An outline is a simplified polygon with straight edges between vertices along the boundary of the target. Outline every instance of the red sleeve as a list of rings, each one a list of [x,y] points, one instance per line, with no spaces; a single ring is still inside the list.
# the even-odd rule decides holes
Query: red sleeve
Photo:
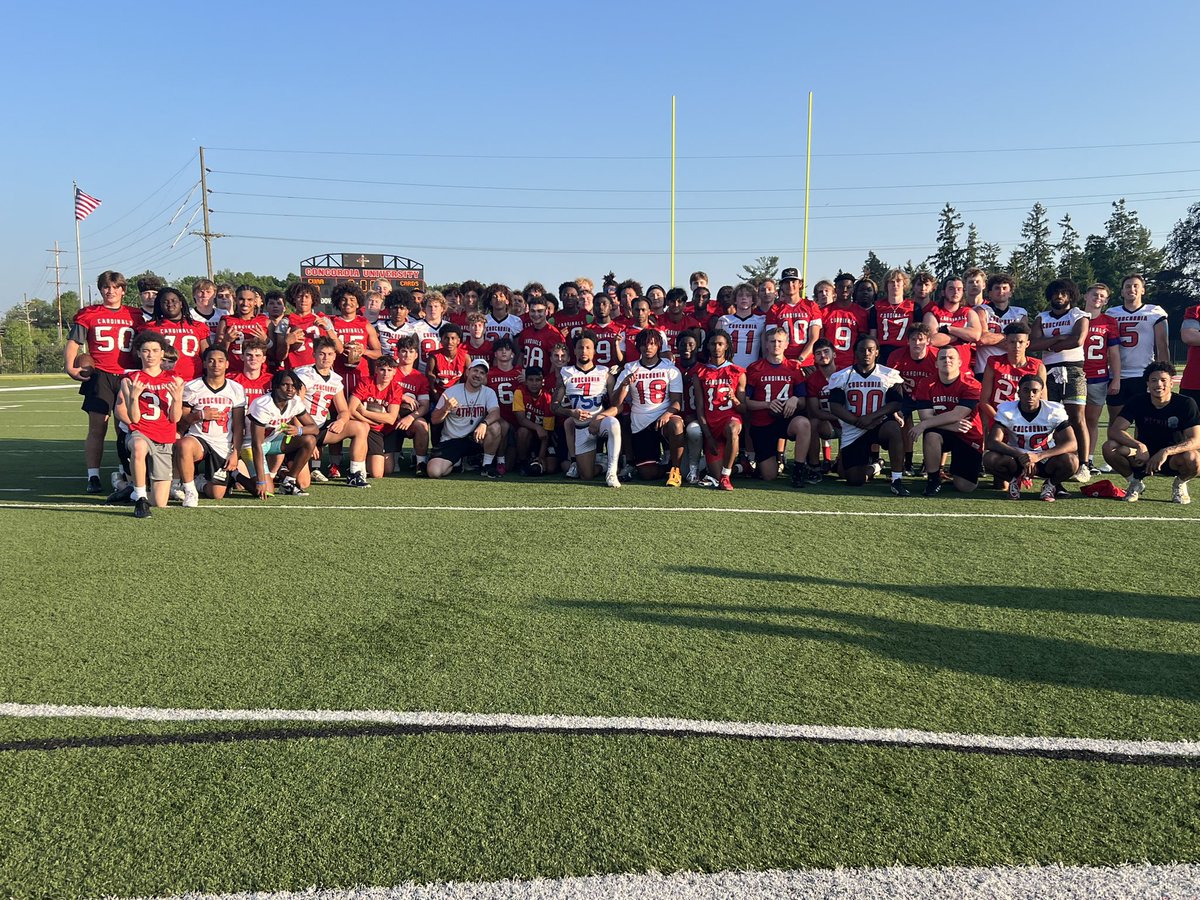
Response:
[[[1200,305],[1189,307],[1185,312],[1184,319],[1187,320],[1200,320]]]
[[[981,385],[975,378],[964,375],[960,379],[959,399],[979,401],[981,398]]]
[[[371,399],[375,394],[375,384],[369,379],[360,379],[356,385],[352,396],[364,401]]]

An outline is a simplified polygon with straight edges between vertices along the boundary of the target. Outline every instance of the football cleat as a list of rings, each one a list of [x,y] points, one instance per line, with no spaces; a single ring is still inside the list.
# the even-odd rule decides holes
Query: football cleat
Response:
[[[108,495],[105,502],[108,504],[129,504],[132,500],[133,486],[127,483],[123,486],[118,488]]]
[[[180,504],[185,508],[197,508],[199,496],[196,490],[189,491],[185,489],[183,492],[183,498]]]
[[[151,516],[151,508],[147,499],[143,498],[136,501],[135,504],[134,517],[141,519],[147,518]]]
[[[806,479],[808,484],[813,485],[820,484],[824,479],[825,475],[819,467],[813,467],[806,464],[802,464],[797,467],[806,471]]]
[[[1110,474],[1113,470],[1111,466],[1106,461],[1096,469],[1098,472],[1104,474]]]
[[[415,475],[418,477],[427,477],[427,462],[423,461],[417,463],[415,469]]]
[[[1125,502],[1137,502],[1141,497],[1145,489],[1145,485],[1143,480],[1131,475],[1126,488]]]
[[[800,465],[795,465],[792,470],[791,475],[791,485],[795,488],[803,488],[809,481],[805,469],[808,467]]]
[[[181,483],[177,481],[173,481],[171,484],[170,493],[170,499],[182,502],[185,496],[185,492]]]
[[[1056,499],[1057,486],[1052,482],[1047,480],[1044,484],[1040,492],[1040,500],[1047,502],[1054,502]]]
[[[356,488],[368,488],[371,486],[362,472],[352,472],[346,479],[346,486]]]
[[[97,494],[102,493],[103,490],[101,482],[98,476],[89,476],[87,483],[86,490],[87,494]]]
[[[1024,474],[1020,479],[1020,488],[1023,490],[1027,490],[1032,489],[1034,483],[1032,478]]]
[[[727,491],[732,491],[735,490],[729,475],[722,475],[717,485],[720,490]]]
[[[498,467],[497,463],[493,462],[482,467],[481,473],[484,477],[493,480],[499,479],[502,477]]]
[[[883,468],[883,464],[879,459],[870,463],[869,477],[873,478],[878,477],[882,474]]]
[[[336,479],[341,477],[340,467],[336,463],[332,462],[327,466],[327,478],[331,480]]]
[[[699,475],[697,466],[690,466],[686,478],[687,484],[695,486],[698,482],[700,477]]]
[[[666,486],[671,487],[680,487],[682,484],[682,476],[680,470],[677,468],[673,467],[669,470],[666,482]]]
[[[617,473],[613,471],[606,472],[605,481],[606,486],[610,488],[620,488],[622,485]]]
[[[279,484],[277,489],[278,493],[287,496],[294,496],[305,497],[309,496],[308,492],[301,488],[292,476],[288,476]]]
[[[1172,493],[1172,502],[1177,504],[1188,505],[1191,501],[1187,482],[1177,477],[1173,480]]]
[[[1091,480],[1092,474],[1091,469],[1089,465],[1084,464],[1079,467],[1073,476],[1073,479],[1078,482],[1086,484]]]
[[[893,495],[901,497],[907,497],[911,496],[911,492],[909,490],[900,479],[892,479],[890,487],[890,491]]]
[[[626,482],[632,481],[635,477],[636,471],[635,467],[631,463],[627,463],[619,470],[618,477],[621,481]]]
[[[320,468],[313,467],[310,472],[310,478],[313,483],[328,483],[330,479],[322,472]]]
[[[719,485],[719,481],[710,474],[706,474],[701,480],[697,482],[696,486],[703,488],[717,488]]]
[[[573,460],[565,473],[565,477],[571,479],[578,479],[579,477],[578,464]]]
[[[923,493],[925,497],[934,497],[940,494],[942,489],[942,485],[940,480],[926,482],[927,483]]]
[[[1014,500],[1020,500],[1021,496],[1021,487],[1023,479],[1019,477],[1014,477],[1008,484],[1007,494],[1009,499]]]
[[[116,470],[111,474],[110,479],[112,490],[116,491],[122,489],[127,484],[127,480],[124,475],[120,470]]]

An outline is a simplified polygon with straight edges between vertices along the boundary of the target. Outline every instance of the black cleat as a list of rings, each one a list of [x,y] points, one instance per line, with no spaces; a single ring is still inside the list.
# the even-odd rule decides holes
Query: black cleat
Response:
[[[115,490],[106,497],[106,504],[118,505],[132,503],[132,498],[133,488],[130,484]]]
[[[497,464],[493,462],[482,467],[482,472],[483,476],[488,479],[497,480],[502,477]]]
[[[89,494],[99,494],[103,492],[102,484],[98,476],[89,476],[87,483],[86,492]]]
[[[942,488],[942,484],[939,477],[939,480],[927,482],[926,486],[923,493],[925,497],[934,497],[941,493]]]
[[[897,479],[891,480],[890,490],[891,494],[901,497],[907,497],[911,496],[911,493],[901,480]]]
[[[135,506],[134,515],[136,518],[143,519],[151,516],[151,507],[147,499],[143,498],[136,501]]]

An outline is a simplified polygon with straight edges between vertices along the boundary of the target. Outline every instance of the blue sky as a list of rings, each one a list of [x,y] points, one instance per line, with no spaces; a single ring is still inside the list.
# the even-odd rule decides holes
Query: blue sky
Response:
[[[9,96],[10,132],[2,150],[4,309],[29,294],[53,296],[50,246],[60,240],[66,286],[76,285],[71,180],[104,202],[82,226],[86,282],[104,268],[178,276],[204,271],[202,242],[187,234],[171,247],[198,203],[196,148],[207,148],[213,230],[231,235],[214,243],[214,266],[284,275],[310,255],[344,250],[405,253],[425,264],[428,280],[559,281],[607,273],[665,284],[669,277],[670,102],[678,96],[677,283],[701,267],[719,284],[734,281],[741,265],[767,252],[801,265],[807,91],[815,95],[809,281],[860,266],[869,248],[896,265],[931,252],[939,206],[950,200],[987,240],[1012,248],[1032,201],[1043,199],[1054,222],[1068,211],[1082,234],[1100,230],[1112,200],[1125,195],[1160,242],[1200,193],[1200,124],[1196,123],[1194,44],[1200,17],[1193,3],[825,4],[779,3],[251,4],[219,2],[201,4],[45,3],[9,11],[10,33],[31,37],[10,43],[0,65]]]

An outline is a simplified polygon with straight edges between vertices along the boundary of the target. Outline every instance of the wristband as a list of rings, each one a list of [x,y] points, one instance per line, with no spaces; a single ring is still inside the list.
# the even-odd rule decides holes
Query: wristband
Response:
[[[265,481],[256,481],[256,485],[262,487],[260,486],[265,486],[267,482]]]

